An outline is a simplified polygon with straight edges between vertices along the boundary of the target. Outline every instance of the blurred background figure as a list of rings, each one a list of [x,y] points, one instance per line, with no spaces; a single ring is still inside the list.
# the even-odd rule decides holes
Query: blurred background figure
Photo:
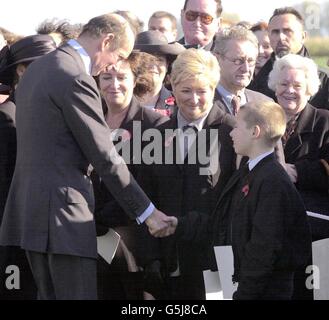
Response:
[[[247,21],[242,20],[244,21],[239,21],[236,25],[236,26],[241,27],[242,27],[248,30],[251,29],[251,28],[253,25],[251,22]]]
[[[28,66],[35,60],[48,53],[54,50],[56,46],[52,38],[47,35],[35,35],[20,39],[12,45],[5,46],[0,53],[0,82],[6,85],[10,88],[10,95],[8,99],[0,105],[0,203],[0,227],[7,197],[15,166],[16,158],[16,131],[15,116],[16,112],[15,97],[15,89]],[[36,299],[36,289],[32,275],[24,251],[17,247],[0,247],[0,299],[13,299],[17,300],[24,299]],[[5,271],[8,265],[15,265],[19,267],[21,278],[21,290],[7,290],[4,283],[6,274]]]
[[[173,114],[174,102],[167,100],[172,97],[172,93],[165,87],[164,82],[168,73],[170,73],[171,65],[179,53],[183,52],[186,48],[177,42],[173,43],[169,43],[164,35],[158,31],[146,31],[137,35],[134,49],[139,51],[148,53],[155,57],[154,63],[149,65],[149,72],[152,73],[154,86],[152,91],[145,94],[139,97],[141,105],[145,107],[162,113],[165,115]]]
[[[3,36],[6,41],[6,44],[10,45],[23,38],[23,36],[16,34],[2,27],[0,27],[0,32]]]
[[[198,48],[203,48],[206,50],[211,51],[213,47],[215,34],[220,30],[221,24],[221,19],[222,7],[221,0],[185,0],[184,6],[181,12],[181,20],[184,36],[179,42],[184,45],[194,46]]]
[[[53,38],[57,46],[59,46],[64,43],[65,43],[71,39],[76,39],[79,35],[82,30],[83,24],[71,24],[66,20],[50,19],[52,20],[46,20],[39,25],[36,31],[38,34],[42,34],[49,35]]]
[[[265,22],[258,22],[249,29],[256,35],[256,36],[258,40],[258,45],[259,51],[257,59],[254,73],[254,77],[256,77],[260,70],[270,58],[273,51],[272,47],[271,47],[269,38],[268,33],[268,24]]]
[[[168,12],[164,11],[157,11],[153,13],[149,19],[148,24],[148,30],[159,31],[165,35],[168,41],[168,42],[172,42],[176,41],[177,35],[177,20],[175,16]]]
[[[7,43],[6,39],[5,39],[3,34],[1,30],[0,31],[0,51],[5,45],[6,47]]]
[[[129,23],[135,35],[135,36],[140,33],[144,31],[144,22],[131,11],[119,10],[117,10],[112,13],[115,13],[121,16],[126,19]]]

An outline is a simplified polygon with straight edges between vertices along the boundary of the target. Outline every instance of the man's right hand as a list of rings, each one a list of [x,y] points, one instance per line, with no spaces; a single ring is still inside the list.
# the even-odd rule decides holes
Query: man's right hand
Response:
[[[171,235],[175,232],[177,224],[177,218],[172,216],[170,217],[166,215],[162,212],[155,208],[152,214],[147,218],[145,222],[148,227],[150,234],[156,237],[166,237]]]

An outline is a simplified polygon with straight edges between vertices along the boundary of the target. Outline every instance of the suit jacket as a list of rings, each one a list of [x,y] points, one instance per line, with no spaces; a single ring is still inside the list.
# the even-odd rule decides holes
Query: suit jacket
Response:
[[[272,53],[271,57],[254,78],[248,87],[249,89],[260,92],[270,97],[275,101],[277,101],[275,94],[268,86],[268,80],[270,72],[272,71],[275,60],[275,55],[276,54]],[[309,101],[314,107],[324,109],[329,109],[329,78],[327,73],[323,70],[319,69],[318,72],[321,83],[319,90]],[[304,57],[310,57],[306,47],[303,47],[301,51],[298,54]]]
[[[294,271],[309,260],[311,249],[311,236],[303,201],[283,168],[274,158],[273,154],[261,160],[247,176],[241,177],[239,170],[227,184],[217,203],[216,209],[213,214],[212,224],[213,228],[213,245],[231,244],[234,256],[234,273],[233,280],[239,282],[238,289],[234,295],[234,299],[252,299],[287,298],[291,297]]]
[[[219,164],[217,170],[201,175],[200,168],[208,168],[196,160],[195,164],[181,164],[174,161],[163,164],[156,164],[149,166],[143,166],[141,184],[145,191],[156,205],[169,215],[178,216],[180,220],[179,229],[175,235],[162,239],[154,239],[150,237],[140,246],[149,252],[149,256],[143,256],[146,264],[153,260],[161,260],[164,264],[167,276],[176,270],[178,260],[181,274],[188,275],[201,273],[203,269],[208,267],[207,253],[204,241],[207,237],[204,233],[198,235],[194,234],[200,229],[195,226],[207,224],[209,215],[214,207],[218,195],[225,185],[235,168],[235,155],[229,133],[232,129],[228,124],[230,116],[214,105],[205,122],[204,129],[209,134],[210,129],[214,129],[218,136],[219,154],[214,156]],[[170,120],[159,127],[163,133],[164,141],[162,150],[167,159],[176,159],[176,139],[171,140],[170,136],[165,134],[166,130],[177,130],[177,114],[174,114]],[[210,138],[208,134],[205,145],[208,157],[210,154]],[[202,240],[198,243],[191,242],[196,237]],[[189,154],[194,151],[189,150]]]
[[[86,73],[84,64],[78,53],[70,45],[65,45],[32,63],[25,73],[16,91],[17,157],[15,170],[7,202],[0,234],[0,244],[18,246],[27,250],[90,257],[97,257],[95,224],[93,215],[94,201],[92,186],[87,170],[90,163],[99,174],[125,211],[133,218],[141,214],[151,203],[139,187],[125,165],[121,162],[109,137],[110,132],[103,115],[100,97],[95,80]]]
[[[245,89],[245,93],[247,101],[247,102],[256,101],[273,101],[272,99],[265,95],[261,93],[247,89]],[[223,98],[216,88],[215,92],[214,101],[215,105],[216,103],[223,111],[228,112],[229,112]]]
[[[329,173],[321,161],[322,159],[329,163],[329,111],[315,108],[308,103],[305,108],[301,113],[297,121],[297,126],[294,132],[289,138],[286,144],[284,151],[286,162],[296,166],[298,176],[296,185],[303,198],[307,209],[314,212],[329,215],[329,197],[328,193],[329,187]],[[329,237],[329,224],[325,221],[318,221],[318,219],[310,218],[312,230],[312,234],[315,240]]]

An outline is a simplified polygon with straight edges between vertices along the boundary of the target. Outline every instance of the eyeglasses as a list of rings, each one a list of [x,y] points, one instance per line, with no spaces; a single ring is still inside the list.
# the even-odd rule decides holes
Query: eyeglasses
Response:
[[[214,19],[212,16],[206,13],[202,13],[194,11],[188,10],[190,11],[185,12],[185,16],[186,20],[191,22],[195,21],[199,16],[200,18],[200,19],[202,23],[207,25],[211,24]]]
[[[244,58],[239,58],[231,59],[225,56],[226,55],[221,55],[221,56],[230,61],[235,65],[238,66],[240,66],[246,62],[247,62],[247,64],[251,67],[255,66],[256,64],[256,60],[251,58],[248,59]]]

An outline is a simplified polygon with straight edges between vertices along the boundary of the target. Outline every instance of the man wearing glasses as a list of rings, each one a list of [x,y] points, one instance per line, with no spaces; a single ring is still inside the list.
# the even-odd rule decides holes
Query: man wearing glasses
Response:
[[[246,89],[252,78],[254,71],[258,54],[258,42],[256,36],[250,31],[244,28],[238,27],[224,30],[219,34],[217,34],[213,51],[217,58],[220,66],[220,80],[215,93],[215,100],[218,106],[228,113],[235,115],[238,111],[240,106],[252,101],[267,101],[272,99],[260,93]]]
[[[213,39],[216,33],[219,31],[220,27],[222,8],[221,0],[185,0],[184,6],[181,12],[181,21],[184,34],[183,38],[178,41],[182,44],[199,48],[203,48],[208,51],[213,49],[214,43]]]

